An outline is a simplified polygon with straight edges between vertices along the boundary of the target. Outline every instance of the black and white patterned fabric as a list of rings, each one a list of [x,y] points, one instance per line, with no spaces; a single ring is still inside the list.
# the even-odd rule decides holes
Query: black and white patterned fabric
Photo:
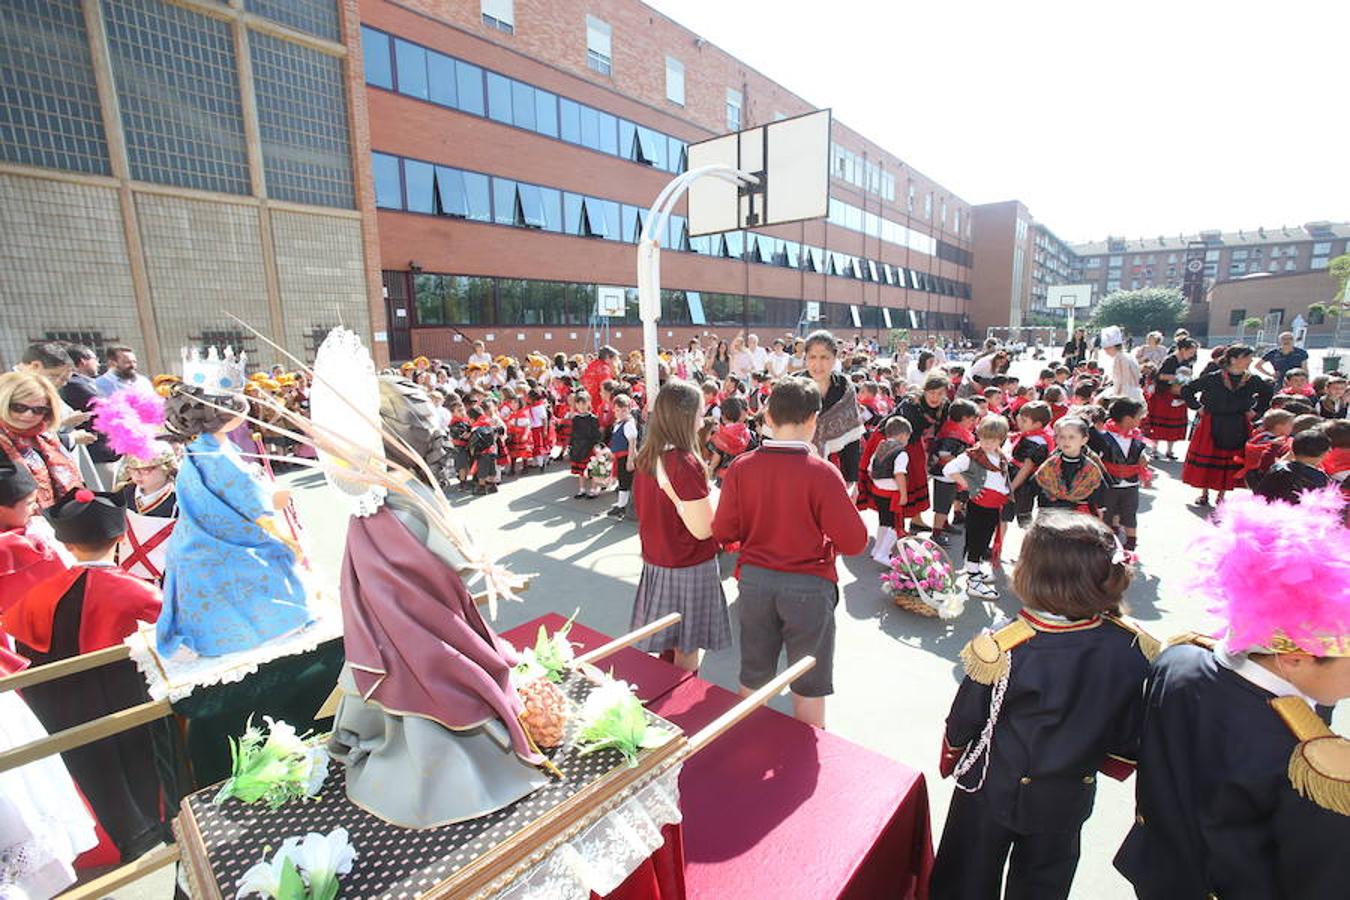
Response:
[[[481,818],[430,829],[416,830],[393,825],[347,800],[344,768],[334,763],[318,797],[291,802],[273,811],[264,804],[246,805],[234,799],[213,805],[216,786],[197,792],[185,800],[201,838],[179,831],[185,858],[205,859],[221,897],[233,898],[238,881],[251,866],[272,854],[286,838],[314,832],[327,833],[339,826],[345,828],[357,856],[353,870],[341,879],[341,898],[415,898],[448,881],[486,853],[556,807],[566,805],[585,788],[626,763],[616,750],[604,750],[581,757],[573,747],[577,725],[575,718],[568,724],[568,736],[561,749],[546,752],[564,776],[511,806]],[[580,676],[568,676],[563,685],[575,711],[592,686]],[[676,727],[648,711],[649,723],[679,731]],[[647,782],[639,780],[625,790],[625,796],[640,791]]]

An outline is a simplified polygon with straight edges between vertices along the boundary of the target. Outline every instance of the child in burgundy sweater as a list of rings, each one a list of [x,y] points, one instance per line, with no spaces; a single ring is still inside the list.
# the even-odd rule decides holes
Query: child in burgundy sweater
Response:
[[[745,696],[769,682],[776,672],[779,653],[785,645],[789,665],[808,655],[816,657],[815,667],[791,683],[794,715],[800,720],[823,728],[826,696],[833,692],[832,671],[835,629],[834,611],[838,598],[835,556],[862,553],[869,535],[837,468],[814,453],[812,441],[821,404],[819,390],[811,380],[791,378],[775,384],[765,411],[765,425],[773,437],[735,460],[727,470],[712,527],[714,538],[721,544],[741,543],[737,574],[740,588],[737,606],[741,635],[740,692]]]

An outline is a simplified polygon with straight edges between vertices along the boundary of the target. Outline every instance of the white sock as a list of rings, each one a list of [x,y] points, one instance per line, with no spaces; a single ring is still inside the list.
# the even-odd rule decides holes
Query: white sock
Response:
[[[628,502],[629,492],[624,490],[619,490],[617,493],[616,506],[622,507],[626,506]]]
[[[872,555],[875,560],[882,563],[889,563],[890,553],[897,541],[896,531],[892,527],[880,526],[874,544]]]

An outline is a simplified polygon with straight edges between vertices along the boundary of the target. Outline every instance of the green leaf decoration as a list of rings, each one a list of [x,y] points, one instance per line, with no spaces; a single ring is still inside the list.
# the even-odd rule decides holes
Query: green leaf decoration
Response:
[[[283,863],[278,893],[275,900],[307,900],[308,890],[295,863],[291,858],[287,857]]]
[[[610,681],[596,688],[583,704],[580,719],[581,726],[577,744],[580,755],[587,755],[605,749],[613,748],[622,753],[629,767],[637,766],[639,751],[660,746],[674,737],[674,731],[649,725],[642,704],[623,681]]]

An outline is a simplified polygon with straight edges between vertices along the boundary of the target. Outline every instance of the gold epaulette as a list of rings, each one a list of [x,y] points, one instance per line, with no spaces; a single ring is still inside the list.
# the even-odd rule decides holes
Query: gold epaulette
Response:
[[[1185,644],[1189,644],[1212,650],[1218,642],[1215,638],[1198,632],[1189,631],[1174,636],[1166,641],[1166,647],[1170,647]]]
[[[1019,618],[995,632],[982,632],[966,644],[960,654],[967,676],[978,683],[991,685],[1008,674],[1011,665],[1009,651],[1035,636],[1037,632],[1023,619]]]
[[[1344,816],[1350,816],[1350,741],[1335,734],[1305,701],[1298,697],[1286,696],[1271,700],[1270,704],[1298,740],[1288,766],[1288,778],[1297,793],[1320,807]]]
[[[1120,617],[1107,615],[1103,618],[1120,628],[1131,633],[1135,636],[1135,644],[1148,662],[1153,662],[1161,652],[1163,648],[1162,643],[1134,622]]]

